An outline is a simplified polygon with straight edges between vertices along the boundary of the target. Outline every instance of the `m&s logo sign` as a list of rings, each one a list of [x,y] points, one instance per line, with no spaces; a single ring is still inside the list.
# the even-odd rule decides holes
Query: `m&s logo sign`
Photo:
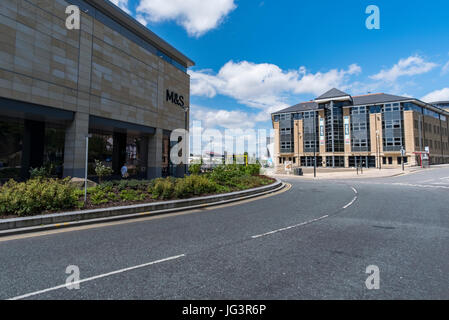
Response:
[[[172,103],[177,105],[181,107],[183,107],[185,106],[184,97],[181,95],[179,95],[176,93],[167,89],[166,92],[166,101],[170,101]]]

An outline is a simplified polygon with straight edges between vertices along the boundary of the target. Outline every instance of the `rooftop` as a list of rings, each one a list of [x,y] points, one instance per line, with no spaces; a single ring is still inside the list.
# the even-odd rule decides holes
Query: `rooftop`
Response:
[[[382,93],[376,93],[368,94],[364,95],[352,96],[346,93],[335,88],[333,88],[325,93],[314,100],[309,101],[300,103],[282,110],[276,112],[272,114],[275,114],[297,112],[312,110],[317,110],[319,107],[319,102],[326,100],[340,99],[345,97],[349,97],[352,102],[352,106],[374,105],[378,104],[382,104],[391,102],[408,101],[414,101],[421,105],[425,105],[429,108],[432,108],[444,112],[445,114],[448,113],[444,110],[433,105],[443,103],[449,103],[449,101],[445,102],[437,102],[430,104],[426,103],[414,98]]]

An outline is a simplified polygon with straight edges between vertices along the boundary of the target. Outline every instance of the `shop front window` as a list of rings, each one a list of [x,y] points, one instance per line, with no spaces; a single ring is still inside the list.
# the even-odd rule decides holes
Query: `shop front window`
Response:
[[[0,182],[10,179],[17,179],[20,177],[22,157],[22,149],[24,133],[24,124],[22,120],[16,120],[3,117],[0,121]]]

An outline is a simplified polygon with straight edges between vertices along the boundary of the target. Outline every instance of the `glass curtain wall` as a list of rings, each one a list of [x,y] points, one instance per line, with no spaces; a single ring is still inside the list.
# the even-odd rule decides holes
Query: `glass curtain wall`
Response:
[[[280,117],[279,127],[280,133],[280,152],[283,153],[290,153],[294,152],[293,129],[293,123],[294,123],[292,114],[281,114]]]
[[[326,128],[326,152],[344,152],[344,130],[343,111],[343,107],[346,104],[342,102],[335,102],[333,103],[328,103],[324,105],[325,110]]]
[[[395,103],[391,104],[385,104],[382,110],[382,117],[383,139],[383,151],[400,151],[402,146],[404,145],[403,118],[403,114],[401,106],[399,103]]]
[[[319,130],[318,117],[318,113],[314,111],[308,111],[303,113],[303,118],[304,152],[315,152],[313,151],[319,152]]]
[[[363,106],[359,107],[351,107],[351,146],[353,152],[366,152],[370,151],[370,143],[369,134],[370,130],[369,125],[369,108]]]
[[[23,120],[1,117],[0,124],[0,181],[4,181],[10,179],[18,179],[20,176],[22,160],[22,152],[24,132],[24,122]]]

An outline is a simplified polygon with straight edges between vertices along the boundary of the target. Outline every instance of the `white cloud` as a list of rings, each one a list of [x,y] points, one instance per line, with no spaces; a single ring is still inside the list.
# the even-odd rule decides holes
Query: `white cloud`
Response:
[[[274,111],[287,106],[288,96],[294,94],[310,94],[319,95],[333,87],[346,88],[348,76],[357,74],[361,72],[361,68],[355,64],[349,66],[347,70],[343,70],[333,69],[327,72],[309,73],[304,66],[297,70],[285,71],[273,64],[264,63],[257,64],[246,61],[238,62],[229,61],[215,74],[207,70],[199,71],[189,71],[191,78],[191,95],[204,96],[212,98],[219,94],[231,97],[235,99],[240,103],[252,107],[262,109],[265,111],[270,110]]]
[[[247,129],[254,128],[257,121],[255,118],[255,116],[245,112],[239,111],[218,110],[192,105],[191,110],[191,116],[192,120],[198,120],[202,122],[202,128],[217,128],[222,127],[228,129]],[[261,120],[264,121],[270,120],[269,118]]]
[[[140,4],[137,8],[137,12],[139,16],[139,20],[142,24],[145,20],[153,22],[159,22],[173,20],[185,28],[190,36],[198,37],[217,27],[230,12],[236,8],[233,0],[145,0],[140,0]]]
[[[426,62],[422,57],[415,55],[416,56],[411,56],[405,59],[400,59],[398,63],[394,65],[391,69],[386,70],[382,70],[378,73],[370,77],[371,79],[390,82],[394,82],[398,78],[406,75],[411,76],[426,73],[435,68],[437,64],[430,62]]]
[[[128,8],[128,0],[110,0],[111,2],[120,8],[127,13],[130,14],[130,12]]]
[[[443,75],[449,73],[449,61],[443,66],[442,71],[442,73]]]
[[[445,101],[449,101],[449,88],[442,88],[444,89],[434,91],[428,94],[421,98],[421,100],[430,103],[430,102]]]

